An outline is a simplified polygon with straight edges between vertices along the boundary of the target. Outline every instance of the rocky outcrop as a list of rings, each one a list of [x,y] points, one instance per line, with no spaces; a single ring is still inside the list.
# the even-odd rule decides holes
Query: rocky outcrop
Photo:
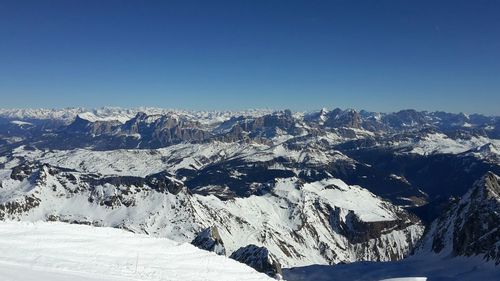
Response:
[[[339,230],[351,243],[362,243],[370,240],[379,238],[383,235],[395,230],[403,230],[409,227],[409,226],[419,224],[420,220],[414,215],[404,212],[399,212],[399,220],[377,221],[367,222],[362,220],[352,211],[348,211],[347,215],[343,219],[341,214],[343,210],[336,208],[331,214],[330,220],[334,228]]]
[[[255,245],[249,245],[238,249],[229,257],[240,262],[244,263],[260,272],[264,273],[272,277],[279,278],[283,275],[282,269],[280,264],[277,259],[267,248],[263,247],[259,247]]]
[[[208,138],[210,133],[202,129],[198,123],[184,119],[175,115],[150,115],[140,112],[136,116],[125,123],[120,129],[119,133],[130,135],[138,135],[142,141],[146,141],[151,146],[156,147],[160,147],[182,142],[200,142]]]
[[[127,148],[159,148],[185,142],[198,143],[214,140],[229,142],[255,142],[265,144],[272,144],[274,138],[310,135],[314,136],[323,135],[333,131],[342,138],[355,139],[363,132],[365,136],[374,134],[389,136],[406,132],[413,132],[426,128],[431,128],[454,139],[477,137],[499,138],[500,118],[475,114],[471,115],[407,110],[391,113],[380,113],[337,108],[332,110],[323,109],[317,112],[297,114],[287,110],[263,114],[247,115],[226,113],[200,114],[170,111],[160,111],[149,114],[132,110],[122,111],[120,116],[105,116],[98,117],[88,112],[77,115],[68,112],[68,116],[76,116],[71,124],[62,126],[53,125],[50,120],[22,119],[29,122],[33,126],[20,126],[10,123],[19,121],[0,117],[0,136],[5,135],[31,139],[36,142],[38,147],[57,149],[70,149],[78,147],[89,147],[100,150]],[[208,121],[203,116],[212,116],[216,119]],[[226,117],[218,119],[222,115]]]
[[[391,127],[399,130],[401,129],[405,130],[410,128],[421,127],[425,125],[430,121],[425,112],[419,112],[415,110],[411,109],[406,109],[408,110],[403,110],[384,116],[382,120],[386,123]]]
[[[281,135],[279,134],[298,135],[305,131],[298,125],[298,121],[293,116],[290,110],[286,110],[284,111],[280,111],[255,118],[251,117],[243,117],[233,118],[222,123],[216,129],[214,139],[225,141],[248,141],[250,140],[267,143],[269,139]]]
[[[356,128],[361,128],[362,121],[360,115],[357,111],[353,110],[346,110],[344,111],[338,108],[327,114],[326,119],[324,123],[325,126],[335,128],[341,127]]]
[[[113,134],[113,132],[122,124],[117,121],[95,121],[93,122],[77,116],[74,122],[69,125],[65,130],[69,133],[77,133],[86,134],[94,136],[99,135]]]
[[[198,248],[213,252],[219,255],[226,255],[226,251],[221,237],[218,231],[217,227],[213,226],[208,228],[207,228],[199,233],[196,237],[191,243]]]
[[[91,143],[98,148],[108,148],[105,139],[112,143],[116,148],[155,147],[162,147],[182,142],[200,142],[208,139],[211,134],[202,128],[200,124],[175,115],[149,115],[139,111],[136,116],[123,124],[114,120],[88,120],[78,116],[75,119],[71,124],[61,130],[61,135],[68,137],[82,136],[86,137],[85,141]]]
[[[463,256],[482,256],[484,259],[493,261],[498,265],[500,263],[500,178],[496,175],[490,172],[485,175],[479,180],[473,186],[459,201],[451,205],[447,211],[440,217],[434,221],[430,229],[424,238],[416,253],[432,252],[444,255]]]

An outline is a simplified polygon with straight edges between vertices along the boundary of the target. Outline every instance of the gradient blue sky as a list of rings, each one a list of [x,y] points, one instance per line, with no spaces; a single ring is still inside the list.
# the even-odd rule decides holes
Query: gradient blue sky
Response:
[[[393,111],[405,108],[500,114],[500,1],[437,1],[377,0],[355,1],[280,1],[276,0],[222,1],[115,1],[111,0],[13,1],[0,0],[0,107],[139,106],[197,109],[286,108],[304,110],[325,107],[357,108],[378,111]]]

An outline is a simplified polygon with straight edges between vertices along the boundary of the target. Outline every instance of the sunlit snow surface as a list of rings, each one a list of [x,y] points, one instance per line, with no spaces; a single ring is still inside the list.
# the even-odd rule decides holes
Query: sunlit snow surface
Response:
[[[500,146],[500,140],[492,139],[480,136],[478,137],[474,136],[469,139],[453,139],[441,133],[435,133],[433,134],[429,134],[420,140],[414,143],[400,144],[402,146],[408,145],[412,148],[410,152],[416,154],[422,155],[437,154],[457,154],[465,152],[471,149],[479,147],[490,143],[496,147]]]
[[[97,184],[90,189],[85,178],[91,173],[105,175],[144,176],[162,171],[174,174],[180,169],[198,170],[210,163],[232,159],[247,159],[251,163],[277,157],[288,157],[300,161],[321,161],[328,163],[347,158],[343,154],[332,151],[316,153],[305,151],[304,155],[290,151],[281,145],[271,146],[256,144],[243,145],[219,142],[208,144],[180,144],[153,150],[129,150],[95,151],[80,149],[66,151],[56,150],[47,151],[18,148],[13,150],[14,159],[1,159],[0,180],[2,184],[0,191],[0,202],[24,202],[26,195],[36,197],[41,203],[28,211],[9,218],[30,221],[46,220],[53,217],[63,221],[79,221],[104,226],[125,228],[138,233],[145,233],[158,237],[164,237],[181,242],[190,242],[198,232],[207,227],[217,224],[228,254],[250,244],[264,246],[276,256],[282,265],[288,267],[330,263],[332,258],[335,262],[373,259],[390,260],[394,254],[403,257],[424,230],[420,224],[382,233],[381,240],[370,239],[364,247],[351,243],[339,232],[332,231],[329,222],[330,209],[337,209],[339,221],[345,221],[351,211],[363,222],[391,221],[399,219],[401,210],[359,186],[350,186],[338,179],[333,178],[303,184],[298,178],[278,179],[272,191],[263,195],[223,200],[216,197],[188,193],[186,189],[176,195],[158,192],[148,187],[112,185],[108,183]],[[54,166],[70,169],[75,181],[67,180],[63,173],[59,175],[48,173],[49,166],[42,169],[43,181],[33,184],[28,180],[19,181],[10,177],[12,168],[20,164],[21,159],[26,162],[37,161]],[[116,195],[133,204],[128,206],[121,204],[109,208],[96,198],[109,198]],[[326,254],[302,241],[317,245],[327,245],[330,252]],[[303,225],[315,226],[313,231]]]
[[[88,280],[93,281],[158,280],[181,281],[192,280],[274,280],[234,260],[205,251],[199,249],[189,244],[177,243],[170,240],[135,234],[118,229],[93,227],[60,223],[44,223],[0,222],[0,280],[7,281],[79,281]]]

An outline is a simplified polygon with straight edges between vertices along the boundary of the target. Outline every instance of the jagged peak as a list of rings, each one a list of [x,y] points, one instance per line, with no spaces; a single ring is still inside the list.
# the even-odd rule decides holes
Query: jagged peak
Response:
[[[226,255],[226,250],[223,241],[216,226],[211,226],[201,231],[195,238],[191,243],[197,247],[204,250],[211,251],[219,255]]]
[[[500,253],[497,249],[498,239],[500,232],[498,227],[500,204],[500,179],[494,172],[488,172],[474,183],[470,190],[461,198],[459,202],[452,205],[450,209],[433,222],[429,231],[422,240],[421,246],[417,249],[417,253],[426,254],[430,251],[444,255],[459,256],[470,256],[481,255],[487,260],[493,260],[496,264],[500,264]]]
[[[276,257],[265,247],[261,247],[251,244],[236,250],[230,257],[231,258],[248,265],[260,272],[262,272],[272,277],[279,279],[281,279],[282,273],[281,265]]]
[[[467,205],[473,202],[480,203],[486,200],[495,199],[500,202],[500,186],[499,182],[500,178],[494,173],[489,171],[474,183],[472,188],[464,195],[460,201],[459,205]]]
[[[495,196],[500,202],[500,177],[494,173],[490,171],[489,170],[482,178],[478,183],[479,188],[480,187],[484,189],[483,190],[487,192],[488,195],[491,195],[488,197]]]
[[[80,114],[76,115],[76,116],[74,120],[71,124],[84,123],[89,123],[93,122],[89,120],[85,114]]]

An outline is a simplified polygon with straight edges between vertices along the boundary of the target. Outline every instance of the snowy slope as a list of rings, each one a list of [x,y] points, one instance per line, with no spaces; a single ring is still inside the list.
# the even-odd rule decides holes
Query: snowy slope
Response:
[[[158,149],[141,149],[98,151],[84,149],[44,151],[40,150],[26,150],[21,147],[14,150],[14,156],[26,158],[28,160],[37,160],[55,166],[73,169],[83,172],[98,173],[106,175],[144,176],[166,170],[173,173],[180,169],[199,169],[208,164],[212,164],[219,160],[234,157],[244,152],[247,155],[254,153],[267,148],[267,146],[248,144],[250,145],[242,145],[235,143],[212,142],[205,144],[192,144],[184,143]]]
[[[439,255],[444,257],[453,256],[477,256],[500,265],[500,177],[488,171],[481,179],[477,180],[471,189],[457,202],[453,204],[437,219],[431,225],[416,251],[416,255],[427,255],[430,253]]]
[[[310,266],[285,270],[285,279],[290,280],[311,280],[324,281],[328,280],[351,281],[362,280],[366,281],[408,276],[425,276],[430,281],[446,281],[450,280],[473,281],[477,280],[490,281],[500,280],[500,231],[499,227],[500,219],[500,177],[492,173],[487,173],[473,185],[467,193],[457,202],[453,204],[437,219],[431,225],[413,255],[401,261],[384,263],[354,263],[346,265],[330,266]]]
[[[420,140],[410,145],[412,146],[411,153],[423,155],[442,153],[458,154],[470,150],[474,148],[483,146],[490,143],[496,146],[500,146],[500,140],[486,138],[481,136],[477,137],[472,137],[467,139],[463,139],[459,138],[453,139],[441,133],[436,133],[432,134],[429,134]]]
[[[38,281],[89,280],[116,281],[141,280],[145,281],[154,280],[168,280],[172,281],[201,280],[205,281],[212,280],[273,280],[265,275],[257,272],[251,268],[234,260],[201,250],[189,244],[180,244],[164,238],[154,238],[144,235],[135,234],[121,230],[108,228],[97,228],[88,226],[59,223],[44,223],[0,222],[0,279],[7,281]]]
[[[423,227],[416,218],[358,186],[350,186],[337,179],[305,183],[296,178],[277,179],[270,191],[264,195],[222,200],[214,196],[204,196],[190,193],[185,187],[177,188],[179,181],[160,175],[154,176],[154,180],[125,177],[106,177],[93,174],[63,170],[51,166],[34,164],[30,166],[23,165],[0,171],[2,188],[0,192],[0,218],[34,221],[41,220],[54,220],[117,227],[183,242],[189,242],[202,230],[213,225],[217,227],[224,243],[227,255],[250,244],[267,247],[284,266],[292,266],[314,264],[327,264],[360,260],[387,260],[400,259],[406,255],[422,234]],[[158,183],[165,182],[172,192],[165,189]]]
[[[123,149],[104,151],[98,151],[86,149],[62,150],[28,150],[23,146],[16,148],[13,152],[13,156],[23,158],[29,161],[38,161],[52,165],[85,172],[98,173],[106,175],[143,176],[167,170],[174,175],[180,169],[198,170],[202,168],[224,160],[228,161],[235,159],[251,162],[261,162],[272,161],[278,158],[283,158],[290,162],[312,165],[327,165],[334,162],[343,160],[354,162],[339,151],[333,150],[309,149],[300,150],[286,148],[283,144],[277,145],[268,145],[252,143],[248,144],[232,143],[213,141],[214,142],[199,144],[183,143],[157,149]],[[274,168],[283,168],[281,165]]]
[[[500,280],[500,270],[493,262],[485,263],[481,258],[474,258],[458,257],[451,259],[444,259],[432,255],[418,258],[411,258],[395,262],[360,262],[349,264],[333,266],[322,266],[318,265],[284,270],[284,278],[289,281],[376,281],[395,278],[410,277],[426,277],[428,281],[495,281]],[[412,281],[415,279],[408,279]]]

